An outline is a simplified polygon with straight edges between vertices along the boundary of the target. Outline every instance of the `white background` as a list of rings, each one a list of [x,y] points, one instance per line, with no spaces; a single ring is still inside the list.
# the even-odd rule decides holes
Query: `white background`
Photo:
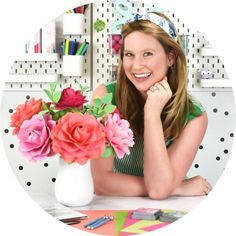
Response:
[[[70,236],[79,235],[90,235],[64,225],[59,222],[48,215],[34,202],[30,198],[20,185],[14,175],[4,154],[1,139],[0,146],[1,151],[0,160],[0,182],[1,186],[0,191],[0,234],[9,235],[33,235],[37,236],[46,235]],[[36,30],[49,21],[55,18],[67,10],[93,1],[67,0],[9,0],[5,2],[1,1],[0,28],[1,32],[0,67],[1,92],[3,80],[7,77],[15,56],[24,43],[34,34]],[[236,19],[235,9],[231,0],[218,1],[210,0],[197,0],[193,1],[185,0],[156,0],[154,1],[144,1],[157,4],[160,3],[161,8],[170,9],[180,16],[182,21],[200,31],[208,40],[217,52],[224,64],[229,77],[234,81],[234,94],[236,88],[235,55],[236,57],[235,42],[236,35],[234,23]],[[191,235],[234,235],[236,232],[235,226],[236,198],[235,183],[236,177],[236,161],[235,157],[236,149],[235,144],[224,172],[210,195],[184,218],[169,226],[147,235],[180,235],[184,236]]]

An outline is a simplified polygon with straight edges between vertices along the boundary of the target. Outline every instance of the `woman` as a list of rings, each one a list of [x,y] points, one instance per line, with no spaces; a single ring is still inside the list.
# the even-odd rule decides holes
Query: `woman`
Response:
[[[158,13],[148,13],[144,15],[135,15],[133,19],[122,27],[123,45],[121,52],[117,82],[98,86],[94,91],[93,98],[97,96],[102,97],[108,92],[112,92],[114,97],[113,103],[116,104],[121,113],[122,117],[128,120],[135,135],[135,145],[132,149],[130,154],[122,159],[114,157],[105,159],[101,158],[92,161],[92,172],[94,180],[96,194],[128,196],[148,196],[153,199],[163,199],[173,195],[182,196],[207,195],[211,189],[211,185],[201,176],[197,176],[187,179],[185,177],[194,159],[207,127],[207,115],[203,108],[188,95],[186,88],[186,59],[178,39],[175,28],[171,22],[165,15]]]

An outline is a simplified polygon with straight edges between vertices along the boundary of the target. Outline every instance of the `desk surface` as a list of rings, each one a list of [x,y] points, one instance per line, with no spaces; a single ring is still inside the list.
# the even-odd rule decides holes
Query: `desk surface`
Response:
[[[147,197],[125,197],[103,196],[96,196],[95,194],[93,201],[88,205],[81,207],[73,207],[73,209],[78,210],[130,210],[135,209],[141,207],[158,208],[163,209],[172,209],[185,211],[189,211],[201,202],[206,196],[194,197],[170,197],[164,200],[153,200]],[[41,206],[45,203],[49,204],[57,201],[53,195],[34,194],[30,196]]]
[[[127,236],[133,234],[143,233],[151,231],[156,230],[169,224],[169,223],[156,220],[152,221],[138,220],[131,219],[130,212],[138,208],[155,208],[164,209],[185,211],[189,212],[200,202],[205,198],[205,196],[199,197],[170,197],[164,200],[153,200],[149,198],[145,197],[125,197],[103,196],[94,196],[93,201],[89,205],[81,207],[69,207],[79,214],[84,214],[89,217],[84,219],[79,223],[72,226],[76,228],[84,231],[91,232],[95,234],[104,235],[112,235]],[[34,200],[46,210],[45,206],[49,206],[58,205],[57,201],[53,195],[43,195],[35,194],[31,195]],[[91,231],[92,229],[84,228],[84,224],[85,224],[105,215],[110,215],[115,219],[100,227]]]
[[[195,207],[199,202],[205,198],[206,197],[171,197],[167,199],[163,200],[153,200],[149,198],[145,197],[123,197],[103,196],[95,196],[91,204],[87,206],[80,207],[76,207],[76,209],[87,210],[107,210],[111,209],[122,210],[124,209],[129,210],[135,209],[141,207],[157,208],[164,209],[173,209],[178,210],[189,211]]]

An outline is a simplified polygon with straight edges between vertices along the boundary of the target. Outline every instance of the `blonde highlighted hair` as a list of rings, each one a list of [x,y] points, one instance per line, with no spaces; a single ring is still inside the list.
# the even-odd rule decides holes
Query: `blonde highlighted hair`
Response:
[[[142,32],[152,36],[161,43],[166,53],[167,54],[172,53],[175,58],[175,62],[169,69],[167,73],[168,82],[173,93],[172,97],[165,106],[162,112],[161,116],[163,127],[165,140],[172,140],[178,137],[181,131],[186,124],[189,111],[194,112],[194,107],[191,98],[187,92],[187,69],[186,58],[181,45],[179,38],[178,38],[177,42],[170,37],[166,32],[157,25],[147,20],[139,20],[125,24],[122,29],[122,36],[125,42],[126,36],[135,31]],[[145,102],[140,93],[129,80],[126,76],[123,66],[124,44],[121,49],[117,83],[115,96],[117,105],[123,117],[129,121],[132,129],[138,135],[142,135],[144,127],[143,114],[143,109]],[[170,20],[165,15],[158,13],[156,13],[170,22],[174,26]]]

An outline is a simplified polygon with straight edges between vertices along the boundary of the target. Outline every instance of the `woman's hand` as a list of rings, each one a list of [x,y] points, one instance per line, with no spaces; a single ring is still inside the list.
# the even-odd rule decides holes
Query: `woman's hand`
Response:
[[[164,78],[164,79],[150,87],[148,91],[147,92],[147,99],[144,108],[145,112],[152,113],[160,115],[164,107],[169,100],[172,96],[172,92],[169,85],[167,81],[167,77]]]
[[[210,192],[212,188],[210,183],[207,180],[200,176],[196,176],[191,178],[183,180],[181,184],[173,191],[171,195],[184,196],[197,196],[206,195]]]

